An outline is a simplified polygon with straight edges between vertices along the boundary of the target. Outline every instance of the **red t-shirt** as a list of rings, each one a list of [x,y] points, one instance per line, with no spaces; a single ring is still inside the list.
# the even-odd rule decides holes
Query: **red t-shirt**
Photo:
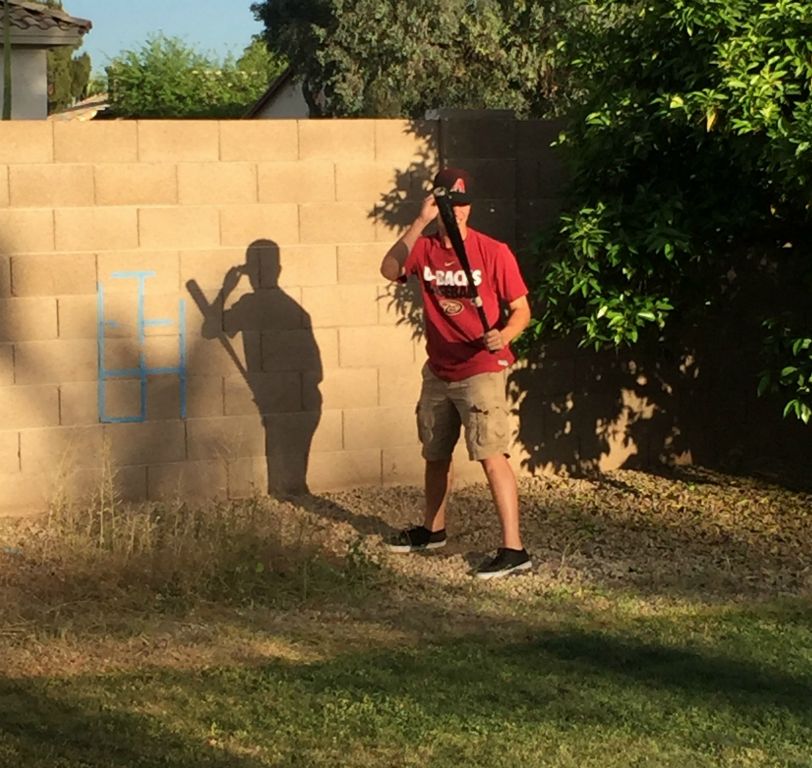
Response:
[[[482,325],[476,307],[472,302],[466,277],[452,247],[446,248],[438,235],[419,237],[404,264],[405,275],[416,275],[420,281],[424,300],[424,310],[429,366],[435,375],[447,381],[458,381],[480,373],[502,371],[516,360],[508,346],[497,353],[490,353],[484,345]],[[502,304],[507,304],[529,293],[515,258],[508,245],[469,228],[464,243],[477,291],[481,297],[485,314],[491,328],[503,328]]]

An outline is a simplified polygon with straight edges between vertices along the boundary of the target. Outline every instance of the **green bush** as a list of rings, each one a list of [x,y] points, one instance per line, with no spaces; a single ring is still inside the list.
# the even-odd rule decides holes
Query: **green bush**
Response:
[[[571,127],[558,141],[573,164],[572,206],[565,213],[554,245],[541,248],[537,295],[544,310],[534,326],[535,335],[576,332],[583,343],[598,347],[634,344],[645,336],[658,335],[676,319],[702,325],[734,311],[733,322],[759,316],[766,360],[758,391],[781,390],[788,400],[785,410],[808,423],[812,414],[812,322],[808,298],[812,284],[810,188],[812,181],[812,6],[802,0],[649,0],[645,3],[598,0],[577,27],[571,27],[560,47],[585,98]]]
[[[240,117],[265,91],[271,79],[283,69],[283,63],[268,53],[263,43],[255,41],[238,61],[230,57],[220,62],[186,45],[178,38],[157,35],[149,38],[140,49],[124,51],[111,62],[107,69],[111,108],[116,115],[135,118],[225,118]]]

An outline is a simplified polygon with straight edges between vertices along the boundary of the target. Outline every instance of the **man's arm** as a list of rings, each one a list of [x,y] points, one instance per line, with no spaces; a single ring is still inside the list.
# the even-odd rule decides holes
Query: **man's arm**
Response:
[[[415,244],[425,228],[437,215],[437,208],[433,195],[429,195],[423,202],[420,213],[404,234],[396,241],[383,258],[380,268],[381,273],[387,280],[396,281],[402,276],[405,262]]]
[[[531,317],[531,313],[527,295],[523,295],[509,303],[509,314],[506,324],[501,330],[493,329],[484,336],[485,345],[489,351],[496,352],[505,347],[518,337],[529,324]]]

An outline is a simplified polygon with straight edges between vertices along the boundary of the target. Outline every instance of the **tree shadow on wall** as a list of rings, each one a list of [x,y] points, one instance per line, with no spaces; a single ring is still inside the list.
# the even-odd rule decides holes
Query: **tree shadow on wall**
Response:
[[[438,121],[412,121],[404,131],[419,147],[407,168],[393,168],[391,189],[384,193],[369,212],[369,217],[385,227],[391,234],[391,242],[395,241],[414,220],[419,212],[423,200],[430,190],[431,180],[437,171],[440,149]],[[424,329],[422,296],[416,280],[410,279],[408,281],[392,283],[387,286],[387,293],[378,300],[386,302],[387,311],[396,313],[398,325],[411,327],[413,340],[422,338]],[[384,243],[381,255],[389,245]]]
[[[249,389],[253,403],[262,420],[265,438],[264,449],[267,472],[267,492],[274,496],[283,497],[308,493],[307,472],[312,440],[321,417],[322,401],[320,386],[323,376],[321,356],[312,331],[309,314],[278,285],[281,268],[279,246],[271,240],[257,240],[248,247],[244,264],[232,266],[225,275],[221,289],[210,304],[194,279],[187,282],[187,289],[203,315],[202,334],[205,339],[218,340]],[[229,299],[244,277],[251,288],[229,305]],[[239,333],[242,345],[242,360],[232,342]],[[226,396],[226,416],[232,406]]]

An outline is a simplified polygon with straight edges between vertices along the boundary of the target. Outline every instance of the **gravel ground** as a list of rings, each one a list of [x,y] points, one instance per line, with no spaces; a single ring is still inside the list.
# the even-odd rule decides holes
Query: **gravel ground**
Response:
[[[533,574],[509,579],[512,590],[534,589],[544,584],[622,587],[678,594],[806,595],[812,592],[812,492],[790,490],[758,480],[729,476],[692,468],[667,476],[633,471],[615,471],[595,480],[549,477],[520,480],[523,538],[534,560]],[[327,523],[325,541],[340,550],[363,538],[363,550],[398,574],[454,584],[469,579],[472,569],[499,544],[499,527],[486,484],[464,487],[453,494],[448,513],[449,546],[435,553],[413,556],[384,555],[383,538],[421,518],[422,498],[420,488],[408,487],[363,489],[320,496],[306,505],[308,514]]]

